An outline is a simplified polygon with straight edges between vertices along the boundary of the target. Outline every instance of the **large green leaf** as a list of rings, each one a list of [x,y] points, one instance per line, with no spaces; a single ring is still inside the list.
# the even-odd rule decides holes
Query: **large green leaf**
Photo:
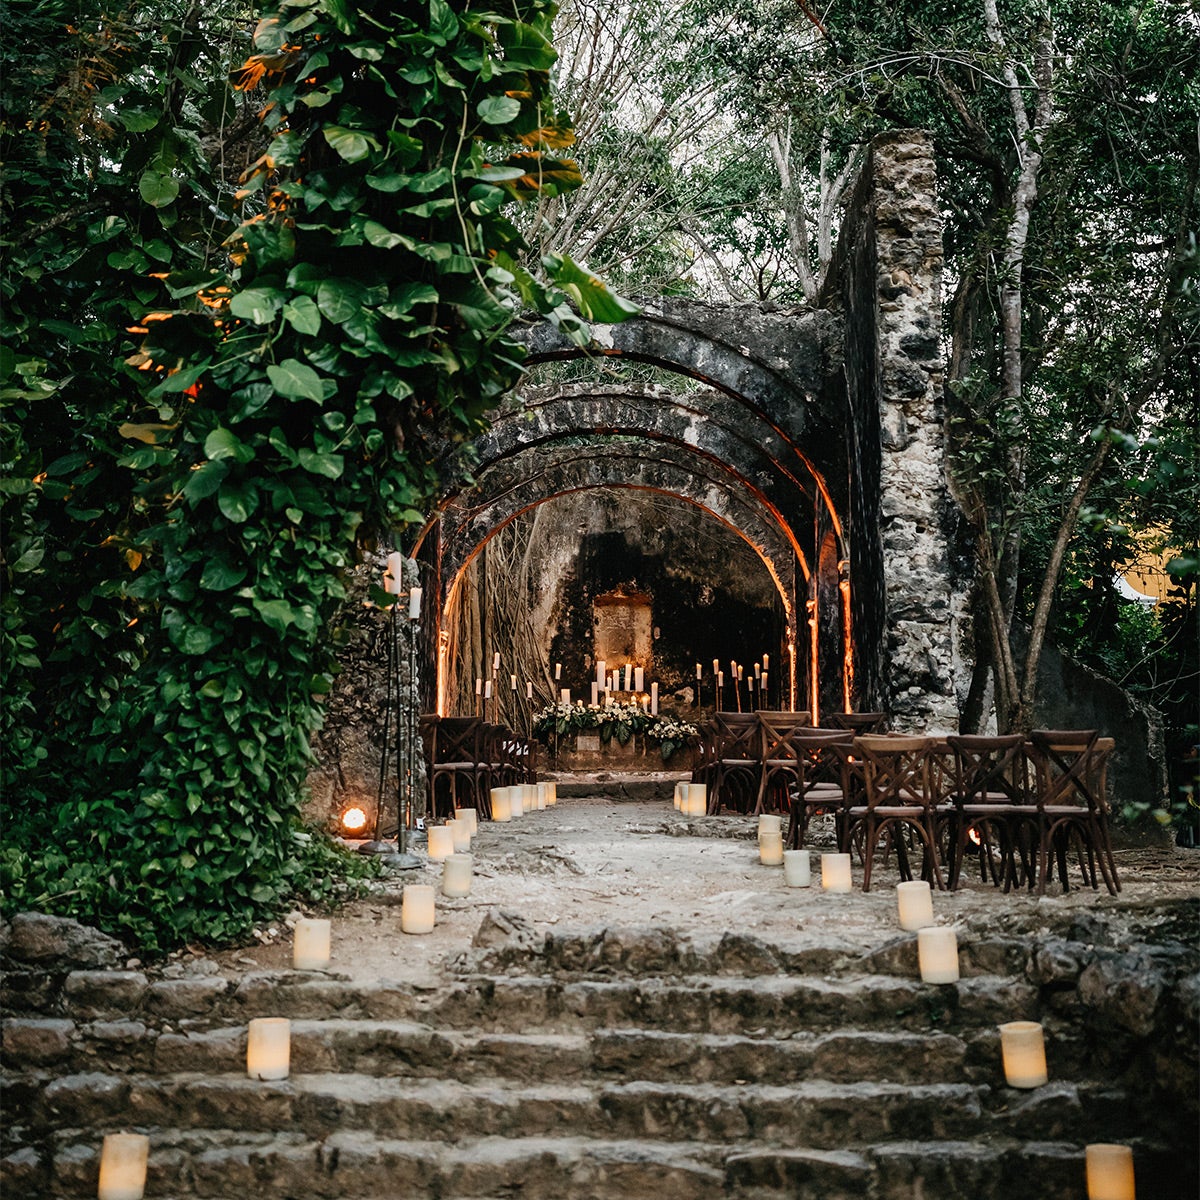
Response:
[[[260,324],[267,324],[273,320],[281,305],[284,293],[272,288],[249,288],[235,295],[230,302],[230,311],[234,316]]]
[[[324,138],[341,158],[351,163],[360,161],[368,156],[372,150],[380,150],[380,144],[374,137],[356,130],[340,126],[327,126],[323,131]]]
[[[284,317],[298,333],[313,336],[320,332],[321,317],[317,306],[309,296],[302,295],[287,303],[283,309]]]
[[[503,125],[511,122],[519,116],[521,111],[521,103],[513,97],[505,96],[493,96],[480,101],[476,107],[476,111],[483,122],[490,125]]]
[[[542,260],[549,277],[570,296],[582,314],[589,320],[604,323],[617,323],[640,312],[638,306],[609,290],[606,284],[596,276],[584,270],[567,255],[545,255]]]
[[[146,203],[156,208],[162,208],[171,205],[179,195],[180,183],[171,176],[148,170],[139,180],[139,193]]]
[[[340,325],[357,313],[363,304],[365,292],[362,285],[353,280],[338,278],[324,280],[319,286],[316,301],[322,315],[335,324]]]
[[[267,368],[267,374],[276,392],[288,399],[308,399],[320,402],[324,400],[325,393],[321,378],[313,368],[293,358],[289,358],[278,364],[270,364]]]

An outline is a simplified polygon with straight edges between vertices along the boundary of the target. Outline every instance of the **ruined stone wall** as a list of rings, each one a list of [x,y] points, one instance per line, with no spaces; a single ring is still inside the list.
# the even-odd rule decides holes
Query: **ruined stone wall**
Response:
[[[943,365],[940,344],[941,228],[931,143],[923,131],[893,131],[875,139],[845,222],[826,298],[844,305],[846,317],[845,365],[851,481],[850,534],[860,704],[890,712],[896,728],[951,732],[958,727],[958,682],[964,670],[956,644],[966,602],[956,586],[950,549],[954,514],[946,480],[942,403]]]

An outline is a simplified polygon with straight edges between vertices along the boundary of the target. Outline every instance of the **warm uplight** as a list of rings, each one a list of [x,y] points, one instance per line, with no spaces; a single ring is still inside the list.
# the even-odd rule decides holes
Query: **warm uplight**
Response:
[[[341,828],[346,835],[354,837],[365,831],[368,819],[365,811],[360,807],[355,806],[344,810],[340,818]]]

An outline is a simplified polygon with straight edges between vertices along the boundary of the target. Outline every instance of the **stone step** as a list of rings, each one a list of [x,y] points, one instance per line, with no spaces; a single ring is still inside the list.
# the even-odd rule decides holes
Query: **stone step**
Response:
[[[822,1150],[800,1144],[786,1148],[583,1138],[465,1138],[455,1143],[375,1137],[362,1131],[340,1132],[319,1143],[297,1134],[199,1134],[152,1130],[147,1194],[165,1200],[237,1198],[253,1194],[280,1200],[488,1200],[519,1195],[525,1200],[560,1200],[565,1196],[604,1200],[717,1200],[778,1200],[813,1197],[823,1200],[905,1200],[934,1196],[946,1200],[1085,1200],[1083,1143],[999,1138],[984,1142],[906,1140],[852,1149]],[[3,1195],[70,1200],[95,1195],[99,1137],[70,1130],[39,1160],[33,1155],[4,1163]],[[1139,1194],[1161,1200],[1193,1200],[1196,1180],[1179,1168],[1178,1155],[1158,1143],[1133,1141]]]
[[[125,996],[121,987],[102,981],[68,991],[65,1017],[78,1022],[134,1022],[191,1031],[245,1021],[258,1016],[287,1016],[299,1020],[342,1018],[417,1022],[443,1028],[502,1029],[508,1027],[554,1032],[605,1027],[641,1026],[687,1032],[735,1033],[759,1026],[789,1034],[797,1029],[951,1030],[1034,1016],[1038,1001],[1037,987],[1023,980],[1001,975],[977,975],[949,985],[926,985],[917,978],[888,975],[826,975],[705,976],[559,980],[542,976],[483,976],[461,979],[435,990],[378,981],[365,983],[285,972],[250,974],[235,984],[220,979],[174,980],[150,986],[142,997]],[[207,986],[181,991],[171,989],[186,982]]]
[[[336,1074],[294,1075],[288,1081],[264,1083],[239,1075],[114,1076],[96,1072],[51,1080],[16,1122],[35,1131],[109,1125],[300,1132],[317,1141],[345,1129],[371,1131],[382,1136],[455,1140],[464,1136],[605,1136],[610,1138],[726,1142],[746,1140],[829,1149],[885,1141],[895,1137],[950,1140],[994,1136],[1108,1140],[1139,1131],[1139,1114],[1130,1114],[1127,1094],[1102,1085],[1057,1082],[1028,1093],[963,1083],[906,1083],[802,1081],[786,1085],[647,1082],[525,1084]]]

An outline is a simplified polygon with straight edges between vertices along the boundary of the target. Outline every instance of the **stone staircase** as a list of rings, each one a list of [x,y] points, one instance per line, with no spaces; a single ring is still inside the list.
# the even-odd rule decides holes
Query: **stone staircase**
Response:
[[[1098,921],[1029,938],[1019,931],[963,930],[961,983],[934,987],[917,980],[915,938],[888,934],[868,949],[831,940],[764,941],[750,935],[687,936],[656,927],[545,933],[508,914],[492,913],[438,988],[293,972],[151,978],[139,971],[10,969],[5,1002],[4,1197],[94,1197],[101,1134],[126,1127],[151,1135],[149,1197],[260,1197],[277,1200],[572,1198],[906,1200],[1084,1200],[1082,1147],[1093,1140],[1132,1143],[1143,1200],[1196,1196],[1196,985],[1194,952],[1139,944],[1127,925],[1109,931]],[[1004,1085],[996,1023],[1022,1017],[1046,1023],[1051,1083],[1032,1092]],[[244,1073],[246,1023],[254,1016],[282,1016],[293,1020],[292,1076],[279,1083],[252,1082]]]

